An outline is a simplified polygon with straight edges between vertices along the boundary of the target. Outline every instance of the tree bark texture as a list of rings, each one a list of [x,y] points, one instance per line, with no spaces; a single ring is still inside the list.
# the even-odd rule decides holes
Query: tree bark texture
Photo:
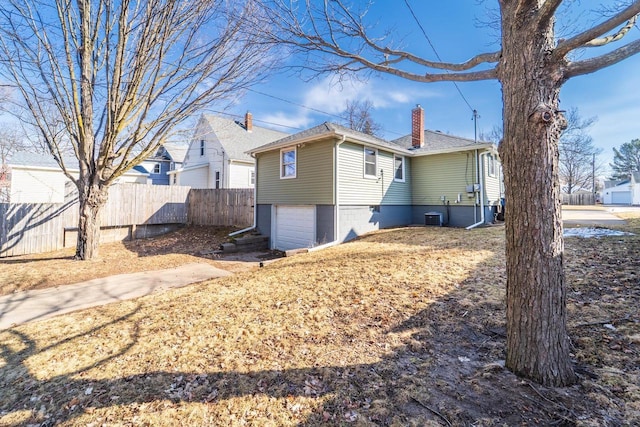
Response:
[[[523,12],[519,2],[502,2],[502,56],[498,69],[503,95],[504,138],[499,150],[505,171],[507,282],[507,347],[506,366],[515,373],[547,385],[564,386],[574,383],[575,377],[569,354],[569,341],[566,328],[566,293],[563,269],[563,246],[558,165],[558,140],[567,120],[558,110],[560,88],[563,82],[562,69],[564,63],[552,64],[550,54],[554,47],[553,21],[541,29],[537,19]]]
[[[99,185],[83,183],[79,181],[80,185],[79,192],[79,212],[78,233],[75,259],[80,260],[89,260],[98,256],[98,251],[100,239],[100,213],[107,200],[108,194],[108,188]]]

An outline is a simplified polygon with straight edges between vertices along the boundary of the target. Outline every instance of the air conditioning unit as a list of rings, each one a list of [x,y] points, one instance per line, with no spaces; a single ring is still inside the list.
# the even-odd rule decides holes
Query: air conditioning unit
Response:
[[[432,226],[442,226],[443,224],[443,216],[441,213],[435,212],[428,212],[426,213],[425,214],[425,225]]]

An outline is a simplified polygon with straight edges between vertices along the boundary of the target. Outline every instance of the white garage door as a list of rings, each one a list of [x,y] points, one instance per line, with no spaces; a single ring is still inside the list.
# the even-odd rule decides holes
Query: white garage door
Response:
[[[285,250],[312,247],[315,241],[315,206],[275,206],[275,213],[274,249]]]
[[[612,192],[612,204],[631,204],[631,192],[629,191],[618,191],[616,192]]]

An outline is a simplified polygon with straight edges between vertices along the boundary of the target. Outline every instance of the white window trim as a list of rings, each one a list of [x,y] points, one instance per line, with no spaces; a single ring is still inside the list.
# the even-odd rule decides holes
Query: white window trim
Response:
[[[487,172],[488,176],[492,177],[496,177],[496,173],[497,163],[495,158],[491,153],[487,154]]]
[[[204,156],[205,154],[205,142],[204,140],[200,140],[200,145],[199,150],[200,156]]]
[[[293,179],[297,177],[297,147],[290,147],[288,148],[284,148],[280,150],[279,169],[280,167],[280,179]],[[289,152],[294,151],[294,159],[295,159],[293,163],[294,167],[294,174],[289,176],[284,175],[283,153]]]
[[[394,154],[393,159],[393,171],[394,181],[397,182],[406,182],[406,157],[400,155]],[[402,160],[402,179],[397,179],[396,176],[396,168],[395,163],[398,158]]]
[[[159,163],[155,163],[153,169],[153,174],[157,174],[161,173],[161,165]],[[157,172],[156,170],[157,168]]]
[[[363,149],[363,177],[367,179],[376,179],[378,178],[377,173],[378,175],[378,149],[377,149],[370,147],[364,146]],[[375,160],[374,175],[371,175],[367,174],[366,169],[367,162],[366,159],[366,150],[373,150],[375,155]]]
[[[248,171],[249,173],[249,179],[248,181],[250,186],[255,186],[255,171],[256,170],[252,169]]]

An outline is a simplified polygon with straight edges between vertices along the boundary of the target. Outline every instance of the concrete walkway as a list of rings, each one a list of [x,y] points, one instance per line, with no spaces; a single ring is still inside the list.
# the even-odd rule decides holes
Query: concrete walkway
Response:
[[[44,319],[65,313],[91,307],[134,298],[165,290],[215,278],[233,274],[205,263],[191,263],[176,268],[111,276],[70,285],[61,286],[47,289],[18,292],[0,297],[0,330],[31,321]]]
[[[563,208],[562,213],[562,220],[565,225],[578,226],[599,226],[624,225],[625,221],[615,215],[608,209],[601,207],[588,207],[591,209],[581,209],[578,207],[573,207],[569,208]]]

